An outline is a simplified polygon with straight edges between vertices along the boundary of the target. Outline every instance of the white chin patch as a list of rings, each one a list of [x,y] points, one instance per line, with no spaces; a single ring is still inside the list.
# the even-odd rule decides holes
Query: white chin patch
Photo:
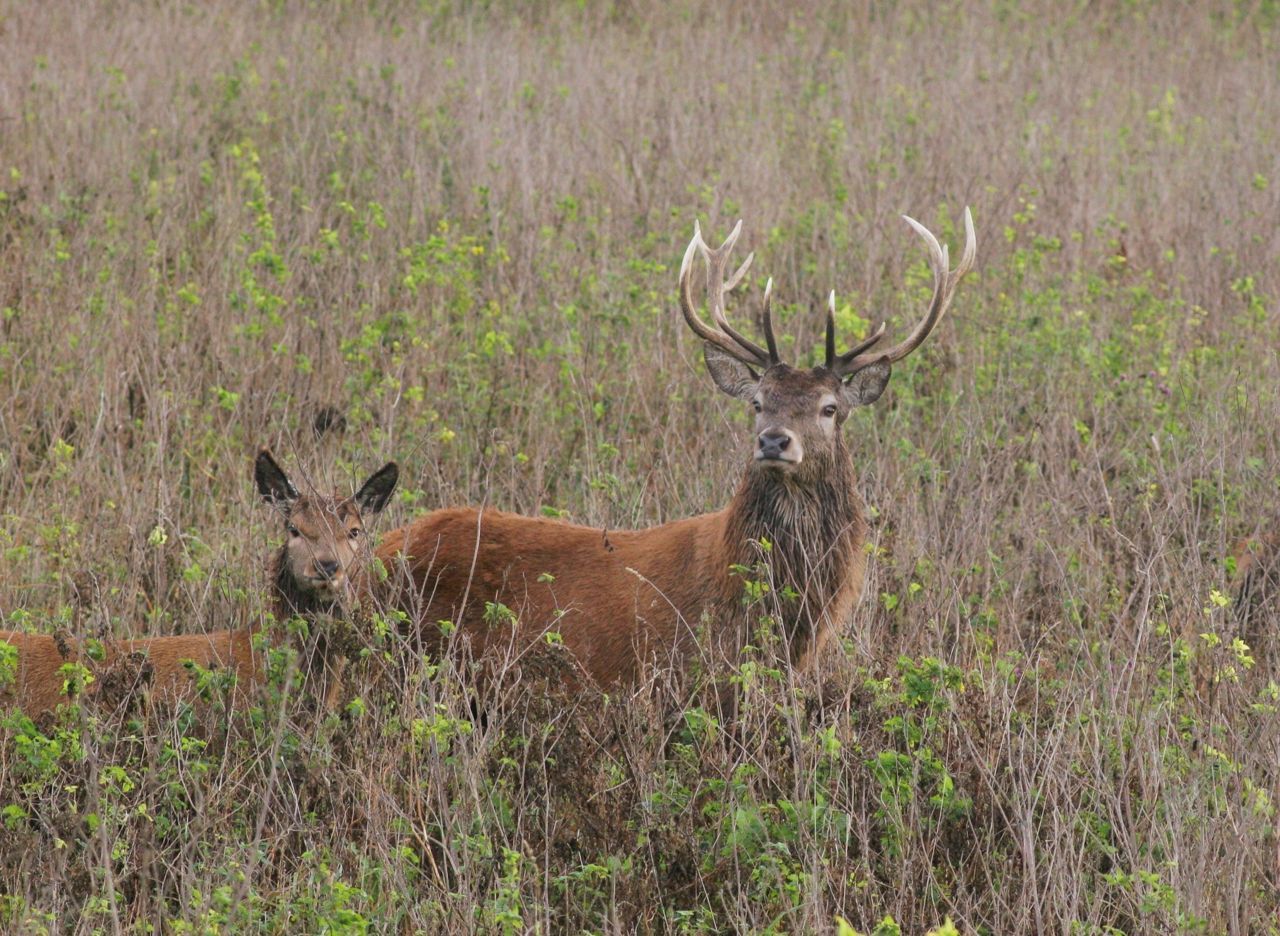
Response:
[[[800,463],[801,459],[797,458],[766,458],[761,456],[757,453],[755,460],[755,464],[762,468],[774,468],[784,470],[788,470],[797,467]]]
[[[336,579],[315,581],[312,587],[312,591],[319,596],[331,598],[342,598],[349,592],[349,584],[346,577]]]

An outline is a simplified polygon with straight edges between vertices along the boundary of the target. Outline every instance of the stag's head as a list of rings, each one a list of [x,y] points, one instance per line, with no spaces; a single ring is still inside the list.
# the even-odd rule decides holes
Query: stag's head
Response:
[[[964,214],[966,242],[958,268],[950,270],[948,252],[927,229],[911,218],[904,218],[927,244],[935,282],[932,300],[924,318],[902,342],[888,349],[876,349],[885,332],[883,323],[868,338],[841,354],[836,351],[833,291],[828,300],[824,364],[805,370],[781,361],[771,321],[772,279],[766,284],[762,313],[765,348],[743,335],[730,324],[725,313],[725,298],[744,277],[754,256],[750,254],[732,276],[726,277],[729,256],[741,230],[741,220],[720,247],[713,250],[706,245],[697,226],[682,263],[680,277],[681,310],[690,328],[703,340],[706,365],[718,389],[751,405],[756,413],[753,469],[800,477],[822,471],[843,444],[839,432],[852,407],[873,403],[882,394],[894,365],[920,346],[945,314],[959,280],[972,268],[976,249],[972,219],[967,207]],[[707,265],[708,304],[713,324],[702,321],[693,304],[691,280],[694,254],[701,254]]]
[[[255,460],[255,479],[258,491],[265,501],[279,512],[283,520],[286,538],[278,560],[280,577],[287,577],[290,590],[303,597],[324,603],[342,601],[353,597],[352,577],[369,559],[370,553],[365,532],[365,521],[384,508],[397,484],[399,467],[392,461],[368,478],[353,496],[301,494],[267,449],[263,447]]]

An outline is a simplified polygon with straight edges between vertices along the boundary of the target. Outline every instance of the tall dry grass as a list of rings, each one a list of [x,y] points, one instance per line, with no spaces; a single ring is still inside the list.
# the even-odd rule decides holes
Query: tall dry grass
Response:
[[[847,427],[874,517],[873,574],[843,651],[824,666],[845,697],[803,710],[788,679],[766,682],[738,728],[668,723],[652,697],[567,719],[521,692],[476,722],[452,677],[385,637],[392,678],[359,716],[327,722],[288,698],[241,722],[206,714],[64,723],[54,754],[9,724],[0,769],[0,919],[13,928],[125,929],[163,918],[220,927],[590,931],[826,930],[840,913],[864,930],[889,913],[912,932],[952,917],[963,932],[1263,932],[1278,926],[1276,621],[1239,633],[1223,600],[1230,543],[1270,522],[1280,502],[1278,61],[1272,4],[570,4],[260,5],[0,4],[0,610],[6,626],[117,636],[219,629],[261,620],[267,527],[248,478],[254,447],[269,442],[320,486],[347,486],[393,456],[407,468],[392,523],[443,504],[482,502],[612,527],[653,523],[717,507],[729,497],[745,455],[746,415],[716,395],[674,307],[675,265],[695,219],[720,233],[742,215],[759,278],[774,276],[792,356],[812,360],[826,291],[837,288],[846,335],[884,317],[897,329],[919,315],[930,281],[903,211],[954,237],[959,208],[974,206],[981,264],[928,348],[898,369],[883,400]],[[342,412],[345,432],[313,431],[325,407]],[[735,304],[745,320],[757,309],[759,282]]]

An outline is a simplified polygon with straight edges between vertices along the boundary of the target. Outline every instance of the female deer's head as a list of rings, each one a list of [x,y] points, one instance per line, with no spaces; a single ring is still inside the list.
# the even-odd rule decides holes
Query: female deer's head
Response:
[[[726,282],[728,258],[741,230],[741,220],[720,247],[713,250],[706,245],[697,226],[682,263],[680,277],[681,310],[690,328],[703,340],[706,365],[718,389],[753,406],[756,415],[753,469],[802,479],[822,475],[844,443],[838,431],[853,407],[873,403],[883,392],[894,364],[918,348],[945,314],[957,284],[973,265],[976,249],[971,215],[967,207],[964,216],[966,242],[959,266],[951,271],[947,251],[927,229],[909,217],[905,219],[927,243],[934,277],[934,293],[926,316],[900,344],[886,350],[873,349],[884,335],[884,325],[845,353],[836,352],[834,315],[835,293],[829,295],[826,329],[825,364],[806,370],[781,362],[771,320],[772,279],[766,285],[763,302],[763,327],[767,347],[762,347],[738,332],[727,320],[724,299],[742,279],[754,258],[751,254]],[[691,292],[693,254],[700,253],[706,261],[708,302],[713,324],[704,323],[695,309]]]
[[[303,611],[308,605],[340,603],[354,598],[353,574],[369,561],[370,551],[366,542],[364,521],[384,508],[396,486],[399,470],[394,462],[388,463],[368,478],[354,495],[345,498],[339,495],[301,494],[278,464],[268,449],[262,448],[255,462],[255,479],[258,491],[265,501],[279,511],[284,521],[286,539],[277,558],[277,585],[284,594],[292,597],[292,613]]]

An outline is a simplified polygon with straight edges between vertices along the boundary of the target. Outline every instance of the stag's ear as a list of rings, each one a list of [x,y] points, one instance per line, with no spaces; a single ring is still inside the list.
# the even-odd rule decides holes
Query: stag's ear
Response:
[[[744,401],[749,401],[753,398],[760,378],[750,367],[734,358],[713,344],[706,342],[704,346],[704,358],[706,366],[717,387],[726,394]]]
[[[842,394],[846,402],[852,407],[874,403],[883,393],[891,374],[891,366],[888,361],[881,359],[861,368],[845,380],[842,386]]]
[[[362,514],[372,515],[381,512],[389,500],[397,484],[399,471],[397,464],[390,462],[370,476],[355,495],[354,499]]]
[[[258,491],[265,501],[273,506],[284,509],[299,497],[298,491],[275,460],[270,451],[264,447],[259,451],[255,463],[255,480]]]

